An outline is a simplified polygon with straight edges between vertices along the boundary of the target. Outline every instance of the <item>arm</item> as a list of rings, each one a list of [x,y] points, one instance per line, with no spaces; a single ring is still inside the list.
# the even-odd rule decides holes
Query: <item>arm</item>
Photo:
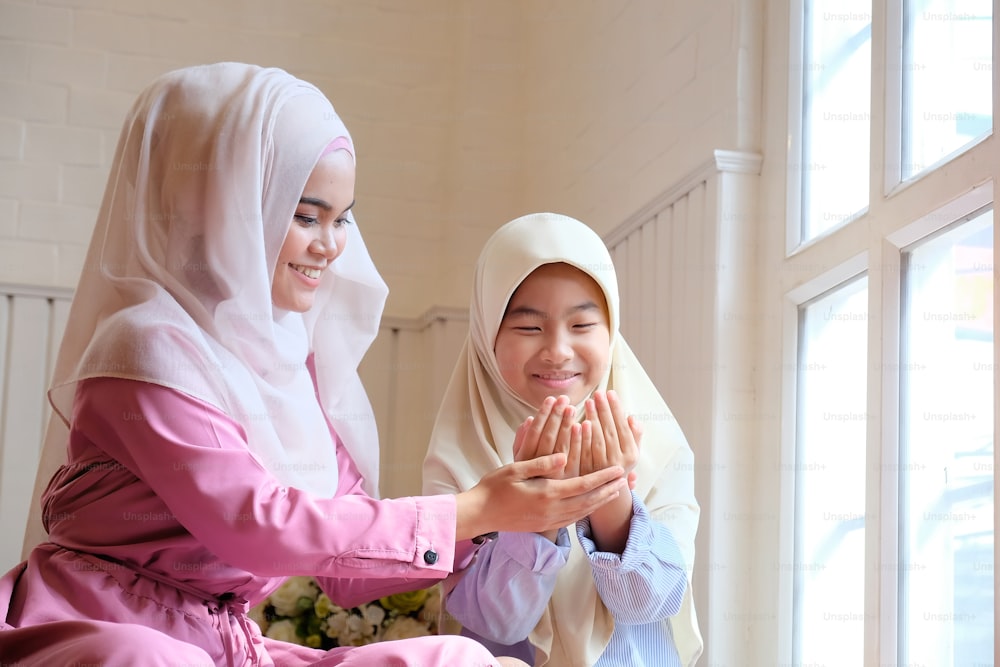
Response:
[[[570,543],[566,529],[560,529],[556,543],[535,533],[500,533],[497,539],[484,545],[474,562],[465,572],[446,599],[446,607],[462,625],[488,640],[509,646],[525,639],[541,618],[555,587],[557,574],[568,559]]]
[[[354,577],[337,577],[317,576],[315,578],[320,588],[339,606],[349,608],[389,595],[416,590],[431,585],[426,579],[417,579],[409,576],[386,578]],[[340,478],[337,492],[346,495],[367,495],[363,489],[361,476],[344,447],[338,444],[337,455]],[[468,540],[456,543],[455,570],[462,570],[471,562],[479,547]]]
[[[628,538],[624,551],[620,554],[599,551],[593,539],[589,519],[584,519],[577,524],[578,537],[590,560],[595,582],[599,595],[618,623],[627,624],[643,624],[667,618],[678,613],[688,582],[686,568],[673,535],[667,526],[652,519],[642,501],[632,493],[632,516]]]
[[[171,517],[224,562],[261,576],[330,575],[339,577],[441,579],[455,568],[456,542],[493,530],[539,530],[572,523],[619,494],[624,472],[618,468],[571,480],[550,480],[543,477],[566,462],[562,454],[509,465],[486,474],[475,487],[463,493],[381,500],[354,493],[323,500],[279,483],[248,450],[243,428],[220,410],[178,391],[140,381],[100,378],[85,381],[78,396],[74,429],[143,482],[169,509]]]
[[[454,560],[455,528],[455,499],[449,495],[377,501],[357,493],[320,500],[296,489],[281,486],[248,450],[242,427],[218,409],[180,392],[145,382],[103,378],[85,381],[78,396],[74,428],[142,481],[169,509],[174,519],[224,562],[261,576],[322,575],[440,579],[451,571]],[[437,557],[428,562],[426,552],[434,551]]]

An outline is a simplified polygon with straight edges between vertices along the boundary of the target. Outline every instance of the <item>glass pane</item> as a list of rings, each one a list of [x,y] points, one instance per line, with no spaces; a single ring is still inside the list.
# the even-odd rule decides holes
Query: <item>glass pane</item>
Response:
[[[901,367],[902,419],[900,462],[900,664],[918,663],[943,667],[993,664],[994,602],[994,466],[993,419],[994,387],[993,320],[993,217],[990,211],[917,247],[905,255],[903,332],[904,342]]]
[[[992,0],[910,0],[904,3],[904,28],[902,178],[907,179],[990,132],[992,128]]]
[[[855,0],[812,0],[805,3],[803,83],[803,126],[801,171],[802,207],[802,241],[806,241],[845,222],[867,208],[869,193],[870,79],[871,61],[871,2]]]
[[[866,434],[867,422],[866,388],[867,330],[867,278],[860,278],[801,309],[801,352],[798,370],[798,431],[794,472],[796,481],[794,590],[794,665],[861,665],[863,661],[864,618]]]

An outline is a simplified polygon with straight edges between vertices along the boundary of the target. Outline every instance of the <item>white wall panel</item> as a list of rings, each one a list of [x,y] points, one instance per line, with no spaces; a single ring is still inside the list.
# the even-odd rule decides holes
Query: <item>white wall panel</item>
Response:
[[[45,424],[51,410],[45,397],[54,362],[54,353],[62,336],[70,296],[63,292],[0,286],[0,532],[11,538],[0,541],[0,570],[4,571],[18,562],[21,556],[21,536],[24,532],[32,498],[35,471],[41,447]]]

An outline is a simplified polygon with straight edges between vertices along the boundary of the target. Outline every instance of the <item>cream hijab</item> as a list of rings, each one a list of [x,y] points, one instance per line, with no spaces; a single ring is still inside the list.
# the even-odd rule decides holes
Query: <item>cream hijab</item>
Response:
[[[534,269],[546,263],[563,262],[581,269],[599,284],[607,298],[611,331],[611,365],[600,389],[615,389],[628,411],[642,422],[644,429],[636,490],[654,519],[664,522],[674,534],[689,571],[694,560],[694,540],[700,511],[693,492],[693,454],[671,412],[619,332],[619,295],[614,267],[606,246],[597,234],[578,220],[548,212],[520,217],[500,228],[487,242],[477,263],[470,315],[470,333],[450,381],[435,424],[424,466],[424,492],[430,494],[463,491],[475,486],[484,474],[513,460],[512,448],[515,429],[536,410],[516,396],[501,376],[493,349],[506,306],[517,287]],[[554,593],[543,616],[529,637],[537,652],[536,664],[563,667],[595,664],[604,651],[614,628],[613,618],[597,594],[589,562],[571,528],[571,557],[560,573]],[[683,664],[692,666],[703,649],[689,585],[679,614],[668,621]]]
[[[271,303],[271,283],[278,255],[306,181],[323,150],[332,144],[353,152],[349,134],[326,97],[317,88],[281,70],[236,63],[222,63],[182,69],[160,76],[139,95],[123,125],[101,208],[61,344],[49,397],[53,409],[38,473],[33,511],[38,511],[38,498],[55,469],[63,463],[77,382],[90,377],[114,377],[140,380],[177,389],[219,408],[245,427],[250,452],[283,484],[322,497],[333,497],[339,484],[335,447],[323,416],[324,410],[362,474],[367,492],[376,494],[378,486],[378,441],[372,410],[356,369],[376,334],[387,291],[371,260],[356,224],[348,225],[346,248],[324,275],[312,310],[305,314],[276,310]],[[321,408],[305,362],[313,352]],[[36,531],[25,539],[28,546],[44,537]],[[37,513],[28,528],[41,528]]]

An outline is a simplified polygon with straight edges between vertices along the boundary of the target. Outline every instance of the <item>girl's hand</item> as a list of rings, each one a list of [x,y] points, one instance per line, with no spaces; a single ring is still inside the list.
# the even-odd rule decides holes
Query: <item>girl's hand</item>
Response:
[[[621,466],[630,476],[638,461],[642,428],[635,418],[625,414],[619,398],[613,390],[606,393],[596,392],[585,402],[585,420],[582,425],[580,464],[580,474],[586,474],[610,466]]]
[[[536,414],[523,422],[516,431],[513,445],[514,461],[525,461],[555,453],[565,453],[569,459],[559,479],[578,476],[581,442],[581,426],[576,423],[575,412],[567,396],[547,397]]]

